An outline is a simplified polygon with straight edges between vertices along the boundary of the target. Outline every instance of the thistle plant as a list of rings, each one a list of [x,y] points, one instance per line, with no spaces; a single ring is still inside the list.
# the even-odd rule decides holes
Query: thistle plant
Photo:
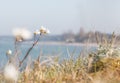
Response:
[[[8,64],[7,62],[8,65],[3,69],[5,70],[4,75],[7,79],[8,78],[7,75],[7,73],[10,78],[11,76],[11,80],[12,78],[13,80],[12,75],[14,78],[17,73],[15,74],[16,71],[20,71],[19,70],[23,63],[27,58],[29,55],[31,51],[34,47],[39,41],[41,36],[44,35],[51,33],[50,32],[50,31],[42,26],[39,31],[35,31],[34,34],[34,40],[32,45],[28,50],[22,60],[19,59],[19,48],[20,44],[23,44],[21,43],[32,38],[32,35],[30,31],[24,28],[18,28],[13,30],[13,34],[15,39],[15,52],[14,50],[13,54],[11,50],[8,50],[6,53],[6,55],[8,59]],[[15,72],[13,74],[9,73],[11,72]],[[11,70],[8,69],[9,67],[10,69]],[[17,63],[18,60],[18,65]],[[36,37],[37,36],[39,37]]]
[[[33,42],[32,46],[28,50],[26,54],[23,59],[20,61],[20,65],[19,66],[21,66],[25,59],[26,59],[33,48],[39,42],[40,38],[42,35],[49,34],[51,32],[48,29],[44,28],[43,26],[41,27],[39,32],[38,31],[36,32],[36,31],[34,32],[34,38],[36,36],[39,35],[39,36],[37,40],[34,40],[34,42]],[[34,39],[35,39],[35,38]]]

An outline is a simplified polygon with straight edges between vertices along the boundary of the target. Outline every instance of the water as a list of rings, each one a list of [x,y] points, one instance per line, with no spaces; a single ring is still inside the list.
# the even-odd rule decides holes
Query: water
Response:
[[[85,46],[80,45],[64,44],[45,44],[44,43],[36,45],[30,53],[29,56],[30,57],[33,59],[35,59],[40,55],[47,57],[50,56],[56,56],[60,58],[61,59],[67,59],[69,58],[69,54],[72,55],[73,53],[74,58],[76,58],[80,55],[81,51],[85,50]],[[1,66],[5,64],[7,62],[6,51],[10,49],[10,50],[14,51],[15,50],[14,47],[15,47],[14,44],[14,39],[10,38],[1,38],[0,43],[0,60],[1,64],[0,64]],[[19,54],[21,60],[25,55],[28,50],[32,45],[32,42],[24,42],[19,44],[20,56]],[[93,47],[89,47],[89,50],[93,50],[95,48]]]

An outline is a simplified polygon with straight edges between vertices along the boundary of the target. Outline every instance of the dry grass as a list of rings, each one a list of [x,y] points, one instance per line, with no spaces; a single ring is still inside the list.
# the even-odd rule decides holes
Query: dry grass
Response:
[[[75,60],[73,60],[72,56],[69,60],[65,60],[60,63],[59,64],[58,58],[50,58],[49,56],[49,59],[41,62],[40,61],[38,56],[38,59],[26,66],[26,68],[22,71],[21,71],[19,75],[19,80],[18,78],[17,83],[119,83],[120,81],[120,50],[118,47],[114,47],[113,44],[113,37],[111,41],[109,44],[108,41],[106,41],[103,43],[99,44],[99,46],[95,52],[92,52],[87,55],[89,56],[83,57],[85,58],[81,57],[82,55]],[[2,73],[0,75],[0,83],[15,83],[13,82],[7,81],[4,77]]]

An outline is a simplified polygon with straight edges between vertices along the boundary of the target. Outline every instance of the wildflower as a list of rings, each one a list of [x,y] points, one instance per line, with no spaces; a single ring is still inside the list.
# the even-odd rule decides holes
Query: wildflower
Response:
[[[42,34],[49,34],[50,32],[50,31],[42,26],[41,25],[40,32]]]
[[[6,53],[6,55],[11,55],[12,53],[11,49],[10,51],[9,49]]]
[[[34,33],[34,35],[39,35],[40,33],[39,29],[38,31],[37,29]]]
[[[18,77],[18,73],[20,73],[18,71],[12,63],[10,63],[6,65],[4,69],[4,76],[6,80],[17,81]]]
[[[15,35],[16,41],[20,41],[27,40],[32,38],[32,35],[30,31],[24,28],[16,28],[18,29],[14,29],[13,32],[14,37]]]
[[[49,34],[50,33],[49,29],[46,29],[46,33]]]
[[[41,25],[40,32],[41,33],[45,33],[46,32],[46,28],[45,28],[42,26]]]

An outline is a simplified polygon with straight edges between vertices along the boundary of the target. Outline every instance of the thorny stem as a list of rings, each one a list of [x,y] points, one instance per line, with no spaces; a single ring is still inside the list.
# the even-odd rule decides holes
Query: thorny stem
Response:
[[[38,38],[28,50],[22,61],[20,61],[19,67],[21,67],[21,66],[25,59],[26,59],[33,48],[38,42],[40,38]]]
[[[17,52],[17,43],[16,38],[14,44],[15,42],[15,52]]]

